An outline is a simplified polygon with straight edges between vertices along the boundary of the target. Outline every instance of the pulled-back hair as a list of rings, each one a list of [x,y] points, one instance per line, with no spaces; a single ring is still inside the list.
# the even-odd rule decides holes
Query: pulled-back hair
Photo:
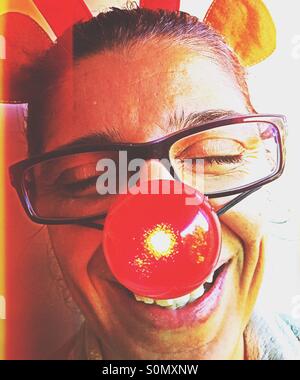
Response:
[[[226,44],[221,36],[215,31],[197,18],[183,12],[163,10],[151,10],[137,7],[133,9],[125,9],[111,8],[107,13],[102,13],[86,22],[77,24],[65,32],[47,52],[35,62],[33,66],[27,71],[27,85],[29,89],[27,135],[29,155],[38,154],[41,146],[43,130],[40,120],[41,112],[47,112],[46,94],[70,65],[79,60],[89,56],[98,54],[104,51],[116,49],[124,49],[145,44],[150,39],[166,39],[171,44],[182,45],[196,51],[215,62],[232,74],[243,94],[249,110],[253,110],[250,102],[244,69],[240,64],[236,56]]]

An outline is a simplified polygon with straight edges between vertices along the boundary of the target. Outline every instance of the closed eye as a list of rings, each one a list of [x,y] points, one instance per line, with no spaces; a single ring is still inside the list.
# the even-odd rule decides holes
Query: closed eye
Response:
[[[98,176],[94,176],[80,181],[78,181],[71,183],[66,183],[62,185],[63,190],[69,192],[74,193],[86,190],[93,186],[95,187]]]

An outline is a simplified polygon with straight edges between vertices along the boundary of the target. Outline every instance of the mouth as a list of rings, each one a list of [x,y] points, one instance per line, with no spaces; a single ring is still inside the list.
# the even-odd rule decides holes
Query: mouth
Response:
[[[189,327],[195,324],[203,323],[207,320],[228,301],[227,280],[232,272],[230,269],[233,263],[233,257],[222,260],[202,285],[190,293],[178,298],[158,300],[140,296],[135,294],[122,285],[108,274],[99,278],[99,274],[95,277],[94,286],[98,289],[98,293],[102,295],[106,293],[109,300],[114,300],[112,304],[112,311],[119,315],[123,315],[123,319],[130,323],[129,320],[134,320],[134,323],[142,323],[157,329],[175,329],[185,327]]]
[[[193,291],[192,292],[177,298],[171,299],[154,299],[146,297],[141,296],[130,292],[131,294],[137,302],[141,302],[148,305],[156,305],[163,308],[174,310],[182,308],[189,304],[201,299],[204,299],[209,293],[213,291],[216,285],[219,278],[228,265],[230,261],[228,261],[221,265],[213,272],[209,275],[205,282]]]

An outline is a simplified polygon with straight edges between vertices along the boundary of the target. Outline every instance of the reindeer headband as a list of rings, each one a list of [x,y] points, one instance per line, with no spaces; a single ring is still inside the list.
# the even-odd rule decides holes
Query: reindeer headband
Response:
[[[20,68],[31,63],[44,51],[48,49],[59,36],[68,28],[78,21],[87,21],[92,17],[93,11],[102,11],[112,6],[125,6],[127,1],[117,0],[2,0],[0,6],[0,42],[2,48],[0,54],[0,73],[2,81],[2,89],[0,89],[0,102],[27,102],[25,97],[14,84],[20,73]],[[264,60],[276,49],[276,30],[271,16],[262,0],[214,0],[208,10],[204,18],[204,22],[212,27],[222,35],[229,46],[234,50],[243,66],[252,66]],[[141,7],[155,9],[159,8],[171,10],[186,10],[183,4],[187,4],[187,0],[141,0],[135,2]],[[196,9],[197,0],[189,0],[189,5]],[[199,0],[199,10],[202,4]]]

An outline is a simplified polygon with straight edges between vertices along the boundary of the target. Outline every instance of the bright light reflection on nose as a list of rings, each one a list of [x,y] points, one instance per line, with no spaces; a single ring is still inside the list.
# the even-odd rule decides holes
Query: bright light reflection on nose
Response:
[[[145,239],[144,241],[145,247],[149,253],[157,259],[157,260],[163,257],[168,257],[174,252],[174,248],[176,244],[176,236],[172,230],[172,229],[164,225],[158,225],[149,231],[145,235]]]

